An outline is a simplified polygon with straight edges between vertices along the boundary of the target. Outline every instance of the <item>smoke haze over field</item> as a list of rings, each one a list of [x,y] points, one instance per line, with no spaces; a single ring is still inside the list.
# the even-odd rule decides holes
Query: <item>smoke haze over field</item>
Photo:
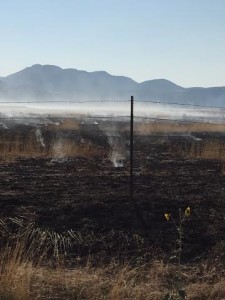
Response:
[[[103,120],[107,120],[109,118],[120,120],[129,120],[130,114],[130,104],[128,100],[127,102],[121,102],[111,103],[113,102],[101,103],[94,102],[92,103],[32,103],[26,104],[22,103],[10,104],[0,104],[0,119],[8,119],[20,120],[24,119],[25,122],[35,123],[35,120],[42,120],[46,119],[46,123],[54,119],[69,118],[88,119],[95,118]],[[147,121],[153,119],[162,119],[191,121],[214,122],[224,122],[225,118],[225,109],[214,108],[206,108],[187,106],[181,106],[165,104],[144,103],[134,102],[134,113],[135,121]]]

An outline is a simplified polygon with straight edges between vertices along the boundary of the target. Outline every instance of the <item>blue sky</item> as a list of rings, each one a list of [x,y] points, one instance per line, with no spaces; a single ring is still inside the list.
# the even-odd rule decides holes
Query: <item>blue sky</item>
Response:
[[[104,70],[114,75],[124,75],[130,77],[139,82],[151,79],[164,78],[186,87],[193,86],[225,86],[225,0],[219,0],[6,0],[0,0],[0,33],[1,43],[0,51],[1,57],[0,76],[4,76],[36,63],[57,65],[63,68],[73,68],[90,71]]]

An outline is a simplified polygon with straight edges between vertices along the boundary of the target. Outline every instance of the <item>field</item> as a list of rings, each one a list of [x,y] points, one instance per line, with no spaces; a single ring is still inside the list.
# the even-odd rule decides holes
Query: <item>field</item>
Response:
[[[177,282],[185,288],[187,299],[221,299],[225,297],[223,270],[224,264],[224,237],[225,221],[224,217],[225,165],[225,137],[224,133],[225,125],[157,123],[135,123],[134,150],[134,198],[130,200],[129,139],[129,124],[123,121],[84,121],[69,119],[49,124],[29,125],[7,124],[8,129],[2,128],[0,132],[0,215],[4,229],[2,249],[8,244],[7,235],[12,245],[24,243],[20,238],[14,240],[21,228],[38,228],[38,232],[45,232],[47,237],[45,259],[35,266],[31,258],[27,257],[25,267],[18,266],[30,281],[24,292],[16,298],[15,292],[10,299],[68,299],[161,299],[167,293],[178,293]],[[180,260],[171,258],[178,246],[178,232],[171,219],[167,222],[164,213],[171,214],[175,222],[179,222],[179,211],[183,213],[188,206],[191,210],[191,214],[184,223],[182,230],[182,248]],[[27,254],[27,239],[22,252],[19,247],[22,262]],[[39,296],[34,282],[42,286]],[[179,274],[179,279],[174,278],[169,281],[174,272]],[[43,239],[42,235],[34,235],[36,240]],[[93,298],[87,292],[92,290]],[[215,285],[214,291],[209,287]]]

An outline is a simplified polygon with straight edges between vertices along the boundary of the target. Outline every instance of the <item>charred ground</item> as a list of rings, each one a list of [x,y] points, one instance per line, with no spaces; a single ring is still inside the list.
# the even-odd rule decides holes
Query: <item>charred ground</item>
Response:
[[[22,125],[13,127],[7,132],[2,129],[1,134],[2,141],[6,135],[15,141],[16,137],[20,136],[19,148],[21,153],[13,158],[7,159],[6,153],[0,164],[0,217],[14,217],[35,221],[39,226],[62,232],[70,229],[81,232],[90,232],[94,234],[104,236],[113,232],[111,236],[112,252],[127,249],[133,251],[137,245],[123,245],[124,241],[118,238],[122,234],[128,236],[140,236],[142,241],[140,247],[154,247],[168,251],[175,245],[176,234],[173,224],[165,220],[164,213],[169,212],[177,219],[179,207],[184,210],[188,205],[191,209],[191,216],[185,225],[184,250],[184,255],[188,259],[195,259],[209,253],[223,244],[225,224],[224,215],[225,200],[224,163],[217,159],[201,159],[190,157],[187,150],[193,146],[193,139],[183,134],[154,134],[144,135],[136,134],[134,141],[134,198],[136,205],[130,201],[129,188],[129,132],[125,130],[126,124],[120,123],[118,134],[113,133],[114,142],[121,142],[125,166],[116,168],[110,160],[112,147],[106,134],[95,124],[83,125],[78,129],[61,129],[41,127],[46,149],[40,146],[33,138],[36,128]],[[74,155],[65,156],[57,153],[53,154],[51,146],[58,138],[63,143],[68,140],[81,146],[78,151],[82,151],[84,145],[89,145],[87,153],[78,152]],[[213,140],[223,145],[225,138],[221,133],[195,133],[195,137],[202,140],[194,143],[202,143]],[[35,147],[39,147],[39,155],[21,155],[25,143],[32,143]],[[98,244],[94,245],[92,251],[105,250],[111,246],[102,240]],[[145,224],[142,224],[136,211],[137,207]]]

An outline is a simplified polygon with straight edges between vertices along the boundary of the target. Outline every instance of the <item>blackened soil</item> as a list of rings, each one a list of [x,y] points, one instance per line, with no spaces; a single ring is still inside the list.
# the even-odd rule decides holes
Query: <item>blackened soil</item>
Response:
[[[81,230],[90,230],[96,232],[108,232],[112,230],[126,232],[146,234],[153,244],[164,248],[171,247],[175,240],[176,230],[172,222],[167,222],[164,217],[165,212],[171,213],[177,221],[179,207],[183,212],[186,207],[191,207],[191,217],[184,225],[184,240],[189,250],[188,255],[199,255],[224,240],[225,224],[224,210],[225,206],[225,179],[222,171],[223,167],[220,162],[216,161],[188,159],[171,150],[174,143],[182,145],[187,141],[182,137],[173,137],[156,139],[139,137],[135,139],[134,150],[134,201],[130,201],[130,186],[129,159],[122,168],[115,168],[107,157],[90,157],[86,158],[78,157],[60,161],[48,159],[18,159],[13,162],[0,164],[0,217],[15,216],[28,219],[35,220],[39,226],[51,228],[61,232],[68,229]]]

